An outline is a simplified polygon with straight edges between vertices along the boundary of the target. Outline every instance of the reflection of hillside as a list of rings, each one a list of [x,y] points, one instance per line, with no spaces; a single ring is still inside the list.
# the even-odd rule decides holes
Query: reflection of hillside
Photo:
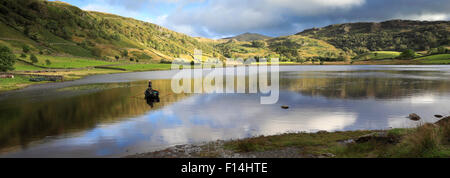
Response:
[[[106,84],[102,86],[86,86],[71,88],[71,91],[66,90],[62,91],[72,94],[78,92],[83,92],[94,89],[94,92],[89,92],[86,94],[70,97],[66,97],[50,100],[45,100],[38,102],[33,102],[13,103],[12,105],[0,107],[0,147],[12,146],[17,145],[25,146],[31,141],[40,139],[49,136],[93,128],[97,123],[112,122],[131,116],[141,115],[152,110],[156,110],[186,97],[188,95],[183,95],[173,94],[170,88],[170,80],[159,80],[153,82],[155,87],[161,92],[161,102],[154,105],[154,109],[149,107],[143,98],[143,94],[146,87],[146,82],[142,82],[130,84]],[[98,92],[98,87],[105,89]]]
[[[436,80],[422,80],[416,79],[394,78],[358,78],[310,78],[288,79],[284,79],[280,80],[280,85],[282,89],[291,90],[289,91],[299,92],[304,95],[315,96],[323,96],[331,98],[352,99],[374,98],[381,99],[388,99],[401,98],[408,95],[419,94],[423,92],[428,92],[432,91],[445,93],[450,91],[450,84],[448,81]]]

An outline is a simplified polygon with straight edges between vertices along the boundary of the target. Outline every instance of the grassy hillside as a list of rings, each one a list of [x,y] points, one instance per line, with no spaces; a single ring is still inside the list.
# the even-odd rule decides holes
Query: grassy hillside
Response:
[[[332,25],[322,28],[315,28],[303,31],[303,32],[297,34],[319,39],[324,40],[337,47],[346,51],[352,51],[356,53],[361,54],[371,51],[403,51],[406,49],[413,49],[417,51],[421,51],[442,46],[448,46],[450,43],[450,21],[434,21],[436,22],[417,21],[393,20],[379,23],[352,23]]]
[[[142,61],[158,61],[162,59],[172,59],[184,54],[191,55],[195,48],[203,50],[203,53],[211,55],[215,51],[211,45],[200,42],[194,38],[164,28],[156,25],[132,19],[104,13],[83,11],[76,7],[64,3],[39,0],[3,0],[0,4],[0,44],[4,44],[14,49],[14,51],[19,52],[24,44],[29,45],[34,53],[42,52],[48,55],[62,54],[76,56],[106,60],[115,60],[116,56],[121,60],[138,59]]]
[[[244,58],[244,59],[256,57],[263,57],[267,56],[271,54],[276,54],[264,47],[254,47],[251,42],[247,42],[234,40],[229,40],[228,42],[222,43],[217,45],[217,47],[222,53],[225,57],[230,58]]]
[[[338,49],[324,41],[298,35],[293,35],[291,36],[279,37],[261,41],[260,40],[258,45],[253,42],[248,42],[233,40],[223,43],[217,45],[217,48],[221,51],[225,57],[234,58],[241,58],[245,59],[252,58],[258,59],[259,58],[280,58],[280,61],[287,62],[287,61],[296,62],[315,60],[332,61],[342,61],[347,54],[342,50]]]
[[[271,37],[255,33],[245,33],[237,36],[226,38],[223,39],[227,40],[234,40],[232,39],[239,41],[245,41],[249,42],[259,40],[266,40],[271,38]]]
[[[274,39],[267,40],[270,49],[280,55],[281,61],[287,60],[289,59],[297,62],[301,61],[312,60],[335,61],[340,61],[345,60],[346,53],[342,50],[336,48],[332,45],[324,41],[310,38],[304,36],[296,35],[291,36],[274,38]]]

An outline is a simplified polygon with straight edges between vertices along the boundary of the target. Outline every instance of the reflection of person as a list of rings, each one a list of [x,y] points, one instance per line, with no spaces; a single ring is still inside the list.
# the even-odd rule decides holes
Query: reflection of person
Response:
[[[155,90],[152,89],[152,84],[151,80],[149,80],[148,87],[146,91],[145,92],[145,98],[147,102],[148,105],[152,107],[153,107],[153,103],[156,102],[160,102],[159,95],[159,91]]]

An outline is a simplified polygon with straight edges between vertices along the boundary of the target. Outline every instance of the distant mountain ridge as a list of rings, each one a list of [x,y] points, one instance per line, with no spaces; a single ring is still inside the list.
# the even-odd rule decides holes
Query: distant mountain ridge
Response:
[[[326,41],[339,48],[347,51],[351,50],[357,53],[363,53],[369,51],[380,51],[384,50],[395,51],[402,51],[407,49],[424,50],[450,44],[450,21],[423,21],[401,20],[392,20],[378,23],[374,22],[370,22],[348,23],[331,25],[321,28],[316,28],[308,29],[296,34]]]
[[[265,40],[273,38],[271,37],[255,33],[250,33],[248,32],[246,33],[232,37],[222,38],[228,40],[234,40],[232,39],[239,41],[248,41]]]

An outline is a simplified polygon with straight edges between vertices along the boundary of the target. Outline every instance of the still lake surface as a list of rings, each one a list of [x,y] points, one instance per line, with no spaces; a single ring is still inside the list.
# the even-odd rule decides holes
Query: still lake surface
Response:
[[[419,122],[411,121],[405,117],[411,113],[416,113],[423,117],[423,122],[435,122],[434,114],[450,115],[450,66],[280,66],[280,96],[277,104],[269,105],[260,105],[260,94],[174,94],[171,89],[171,77],[177,72],[173,71],[159,71],[117,74],[91,76],[80,80],[67,82],[32,86],[25,89],[0,94],[0,157],[118,157],[138,153],[153,151],[175,145],[220,140],[235,139],[261,135],[270,135],[288,132],[313,132],[321,130],[336,131],[370,129],[384,129],[416,126]],[[149,79],[153,79],[153,86],[161,92],[161,102],[151,107],[142,98]],[[280,105],[289,105],[291,109],[285,110],[281,109]]]

